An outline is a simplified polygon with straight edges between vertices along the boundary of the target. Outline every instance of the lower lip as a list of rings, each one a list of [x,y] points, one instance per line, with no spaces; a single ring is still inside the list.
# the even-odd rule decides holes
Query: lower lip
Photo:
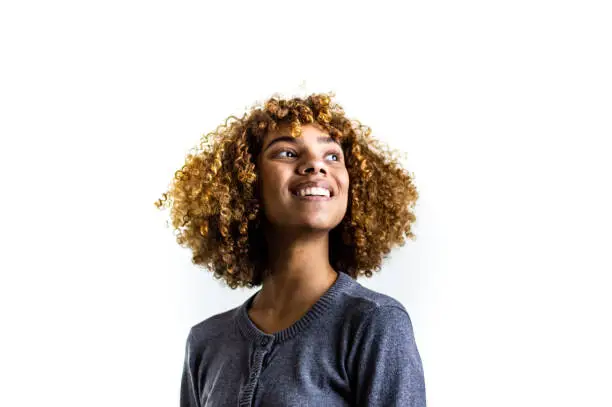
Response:
[[[292,195],[296,198],[300,200],[309,201],[327,201],[331,200],[331,197],[323,196],[304,196]]]

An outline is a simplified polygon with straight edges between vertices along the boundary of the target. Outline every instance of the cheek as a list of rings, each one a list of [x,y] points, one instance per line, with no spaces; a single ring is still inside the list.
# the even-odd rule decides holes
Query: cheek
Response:
[[[277,194],[282,185],[286,185],[282,172],[277,168],[270,167],[262,168],[260,179],[260,185],[265,194]]]
[[[344,191],[348,192],[350,185],[350,178],[348,173],[349,172],[345,170],[338,178],[342,188]]]

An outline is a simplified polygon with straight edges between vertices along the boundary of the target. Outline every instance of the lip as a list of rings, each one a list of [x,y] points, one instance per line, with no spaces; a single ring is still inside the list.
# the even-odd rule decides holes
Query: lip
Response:
[[[335,192],[330,183],[326,181],[322,180],[316,181],[303,181],[295,184],[289,188],[290,192],[295,196],[299,198],[324,198],[322,199],[309,199],[312,200],[329,200],[335,196]],[[309,188],[311,187],[317,187],[324,188],[330,191],[330,197],[319,196],[317,197],[299,197],[296,192],[301,189],[305,188]]]
[[[322,196],[297,196],[299,195],[292,194],[294,198],[305,201],[329,201],[333,198],[332,197]]]

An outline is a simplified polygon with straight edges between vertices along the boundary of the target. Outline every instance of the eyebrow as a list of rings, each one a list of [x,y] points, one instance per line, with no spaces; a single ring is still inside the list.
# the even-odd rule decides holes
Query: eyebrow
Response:
[[[298,143],[297,138],[295,138],[291,136],[282,136],[277,138],[270,142],[264,150],[265,151],[269,148],[274,144],[278,142],[286,141],[294,144]],[[339,145],[339,143],[330,136],[320,136],[316,139],[322,143],[335,143]],[[299,143],[304,143],[300,139]]]

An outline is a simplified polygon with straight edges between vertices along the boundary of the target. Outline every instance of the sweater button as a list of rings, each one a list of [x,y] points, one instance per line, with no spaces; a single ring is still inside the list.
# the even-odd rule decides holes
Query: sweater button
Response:
[[[260,343],[262,346],[266,346],[269,342],[269,338],[265,337],[261,339]]]

